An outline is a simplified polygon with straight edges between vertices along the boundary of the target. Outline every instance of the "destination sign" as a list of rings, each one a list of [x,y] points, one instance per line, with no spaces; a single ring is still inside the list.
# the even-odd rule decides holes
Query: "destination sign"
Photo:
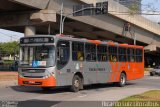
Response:
[[[21,38],[20,41],[21,44],[36,43],[54,43],[54,38],[50,37],[31,37],[27,38]]]

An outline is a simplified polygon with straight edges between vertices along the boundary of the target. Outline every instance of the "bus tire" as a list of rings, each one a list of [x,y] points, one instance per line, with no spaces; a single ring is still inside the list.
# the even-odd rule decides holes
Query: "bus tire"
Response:
[[[72,92],[78,92],[80,90],[82,82],[82,79],[77,75],[75,75],[72,80],[72,84],[71,89]]]
[[[121,73],[120,78],[118,84],[119,87],[124,87],[126,84],[126,74],[125,73]]]

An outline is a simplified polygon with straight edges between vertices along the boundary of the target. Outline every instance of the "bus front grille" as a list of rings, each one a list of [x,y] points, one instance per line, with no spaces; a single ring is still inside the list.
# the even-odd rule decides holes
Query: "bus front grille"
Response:
[[[44,73],[45,71],[46,70],[38,69],[34,70],[36,69],[28,69],[26,70],[22,70],[23,73]]]
[[[43,78],[43,76],[24,76],[22,77],[31,78]]]
[[[22,73],[21,73],[23,77],[30,78],[43,78],[45,75],[45,70],[38,70],[28,69],[30,70],[26,69],[28,70],[22,70]]]

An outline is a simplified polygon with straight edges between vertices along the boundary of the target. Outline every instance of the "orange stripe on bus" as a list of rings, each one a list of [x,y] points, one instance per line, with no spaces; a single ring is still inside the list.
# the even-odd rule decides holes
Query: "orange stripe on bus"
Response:
[[[88,41],[97,45],[101,44],[102,42],[98,40],[88,40]]]
[[[48,87],[52,87],[56,86],[56,79],[52,76],[48,78],[44,79],[39,79],[27,78],[23,78],[19,76],[18,77],[18,85],[25,86],[35,86]],[[32,82],[30,81],[35,82],[40,82],[43,84],[39,85],[29,84],[24,84],[25,80],[27,82]]]

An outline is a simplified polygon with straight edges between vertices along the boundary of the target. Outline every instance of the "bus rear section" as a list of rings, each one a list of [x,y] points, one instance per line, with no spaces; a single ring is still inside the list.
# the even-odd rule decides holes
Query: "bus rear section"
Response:
[[[124,82],[131,80],[139,79],[144,77],[144,51],[143,47],[139,46],[130,45],[126,44],[118,44],[108,43],[108,56],[109,64],[111,68],[111,73],[109,77],[109,82],[114,82],[119,83],[120,86],[124,86],[125,85]],[[123,85],[119,82],[122,81],[124,85]]]

